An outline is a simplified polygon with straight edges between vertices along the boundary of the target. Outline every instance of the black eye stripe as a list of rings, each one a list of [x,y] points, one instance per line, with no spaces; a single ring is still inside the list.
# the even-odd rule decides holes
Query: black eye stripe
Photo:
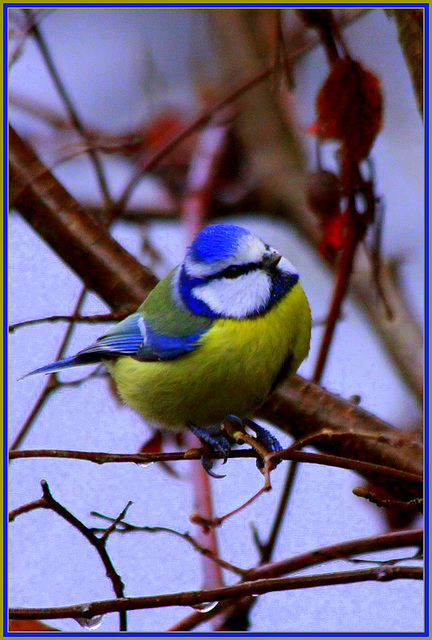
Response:
[[[253,262],[245,264],[234,265],[230,265],[221,271],[205,277],[196,278],[196,284],[199,285],[221,279],[234,279],[251,272],[262,269],[263,271],[268,272],[269,270],[268,265],[265,264],[263,260],[259,262]],[[269,272],[273,273],[273,268],[271,268]]]
[[[263,260],[259,262],[253,262],[245,264],[235,265],[231,265],[227,267],[220,272],[210,277],[209,279],[215,279],[224,278],[233,279],[240,276],[251,272],[262,269],[262,270],[267,272],[268,268]]]
[[[242,265],[231,265],[226,268],[214,276],[217,278],[226,278],[230,279],[238,277],[251,271],[259,268],[263,265],[255,263],[250,263]]]

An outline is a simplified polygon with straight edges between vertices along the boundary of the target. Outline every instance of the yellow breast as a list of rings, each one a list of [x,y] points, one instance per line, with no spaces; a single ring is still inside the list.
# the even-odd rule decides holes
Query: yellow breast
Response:
[[[298,282],[267,314],[251,319],[218,319],[209,331],[201,337],[200,346],[190,353],[173,360],[145,363],[126,357],[105,364],[117,383],[119,392],[125,402],[142,414],[145,419],[170,429],[182,429],[190,422],[198,426],[208,426],[220,423],[229,413],[243,418],[251,414],[255,408],[265,400],[280,370],[288,358],[292,359],[288,374],[294,373],[309,351],[311,322],[309,304],[301,286]]]

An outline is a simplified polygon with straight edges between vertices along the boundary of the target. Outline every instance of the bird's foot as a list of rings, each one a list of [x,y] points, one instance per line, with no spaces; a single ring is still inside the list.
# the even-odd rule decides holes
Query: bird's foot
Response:
[[[266,429],[257,424],[251,419],[247,419],[245,422],[246,426],[247,426],[254,431],[256,435],[256,439],[265,449],[269,453],[274,453],[283,449],[281,445],[275,436],[274,436]],[[257,466],[260,470],[263,468],[264,464],[261,458],[257,458]],[[273,465],[276,466],[281,462],[281,458],[273,458]]]
[[[237,417],[233,415],[228,415],[223,424],[226,431],[236,442],[250,444],[253,449],[258,455],[256,462],[258,468],[261,472],[265,466],[266,457],[269,453],[273,453],[282,449],[278,440],[268,431],[250,419],[241,420]],[[274,468],[281,460],[280,459],[271,459],[269,469]],[[254,437],[250,435],[245,431],[245,427],[249,427],[257,435]]]
[[[225,463],[230,450],[231,446],[227,436],[239,444],[245,443],[250,444],[253,449],[258,455],[256,462],[258,469],[262,472],[266,464],[266,456],[270,453],[274,453],[281,450],[282,447],[279,442],[270,432],[249,419],[244,421],[233,415],[228,415],[220,425],[208,428],[198,427],[192,424],[188,425],[189,429],[200,441],[205,447],[209,448],[222,456]],[[218,475],[212,471],[213,465],[213,461],[204,452],[201,458],[201,462],[204,469],[210,476],[217,478],[226,477],[223,475]],[[281,460],[277,458],[270,460],[269,469],[270,470],[279,464]],[[245,432],[245,427],[249,427],[256,435],[254,437]],[[221,432],[225,430],[225,434]]]
[[[221,425],[211,428],[204,428],[189,424],[189,429],[200,441],[204,445],[222,456],[225,463],[231,448],[227,438],[221,433]],[[201,462],[204,469],[211,477],[218,478],[222,478],[226,476],[222,475],[218,475],[212,471],[213,462],[205,453],[201,457]]]

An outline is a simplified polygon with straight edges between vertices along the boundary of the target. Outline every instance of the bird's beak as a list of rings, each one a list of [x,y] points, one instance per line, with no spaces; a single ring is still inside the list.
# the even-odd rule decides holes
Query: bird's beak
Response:
[[[282,257],[277,251],[272,251],[269,255],[265,256],[263,260],[264,266],[269,269],[274,267],[278,264]]]

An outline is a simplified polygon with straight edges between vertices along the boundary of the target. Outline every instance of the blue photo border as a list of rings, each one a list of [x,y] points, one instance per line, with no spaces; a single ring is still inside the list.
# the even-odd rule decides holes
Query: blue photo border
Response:
[[[3,556],[3,637],[56,637],[56,632],[8,632],[7,563],[8,502],[7,485],[7,455],[8,447],[6,426],[8,422],[7,399],[8,395],[7,376],[8,372],[7,359],[8,330],[7,326],[8,310],[8,290],[7,283],[8,249],[7,237],[8,223],[8,96],[7,89],[8,59],[7,39],[8,9],[21,7],[42,8],[57,6],[62,7],[79,7],[94,8],[113,7],[138,8],[285,8],[293,7],[332,8],[348,7],[365,8],[420,8],[424,10],[424,114],[425,146],[424,164],[425,178],[425,220],[424,224],[425,242],[425,370],[424,378],[425,390],[429,390],[429,343],[430,303],[429,299],[430,239],[429,203],[430,197],[429,172],[429,51],[429,3],[385,3],[379,2],[325,3],[215,2],[151,2],[147,3],[119,2],[28,2],[5,2],[3,6],[3,198],[3,306],[4,310],[3,323],[3,390],[4,395],[3,420],[5,427],[3,431],[3,531],[4,535]],[[429,637],[430,614],[429,609],[429,570],[428,562],[429,538],[429,484],[425,482],[425,580],[424,584],[425,602],[425,624],[424,631],[415,633],[405,632],[398,633],[386,632],[369,633],[319,632],[310,633],[304,632],[186,632],[188,637],[291,637],[308,638],[348,637],[357,638],[416,638]],[[426,479],[429,471],[429,416],[430,404],[428,391],[425,391],[424,406],[425,423],[424,434]],[[136,637],[174,637],[180,634],[165,632],[126,632],[127,636]],[[90,633],[100,633],[92,631],[60,632],[61,637],[88,637]],[[123,636],[125,632],[99,632],[105,637]]]

